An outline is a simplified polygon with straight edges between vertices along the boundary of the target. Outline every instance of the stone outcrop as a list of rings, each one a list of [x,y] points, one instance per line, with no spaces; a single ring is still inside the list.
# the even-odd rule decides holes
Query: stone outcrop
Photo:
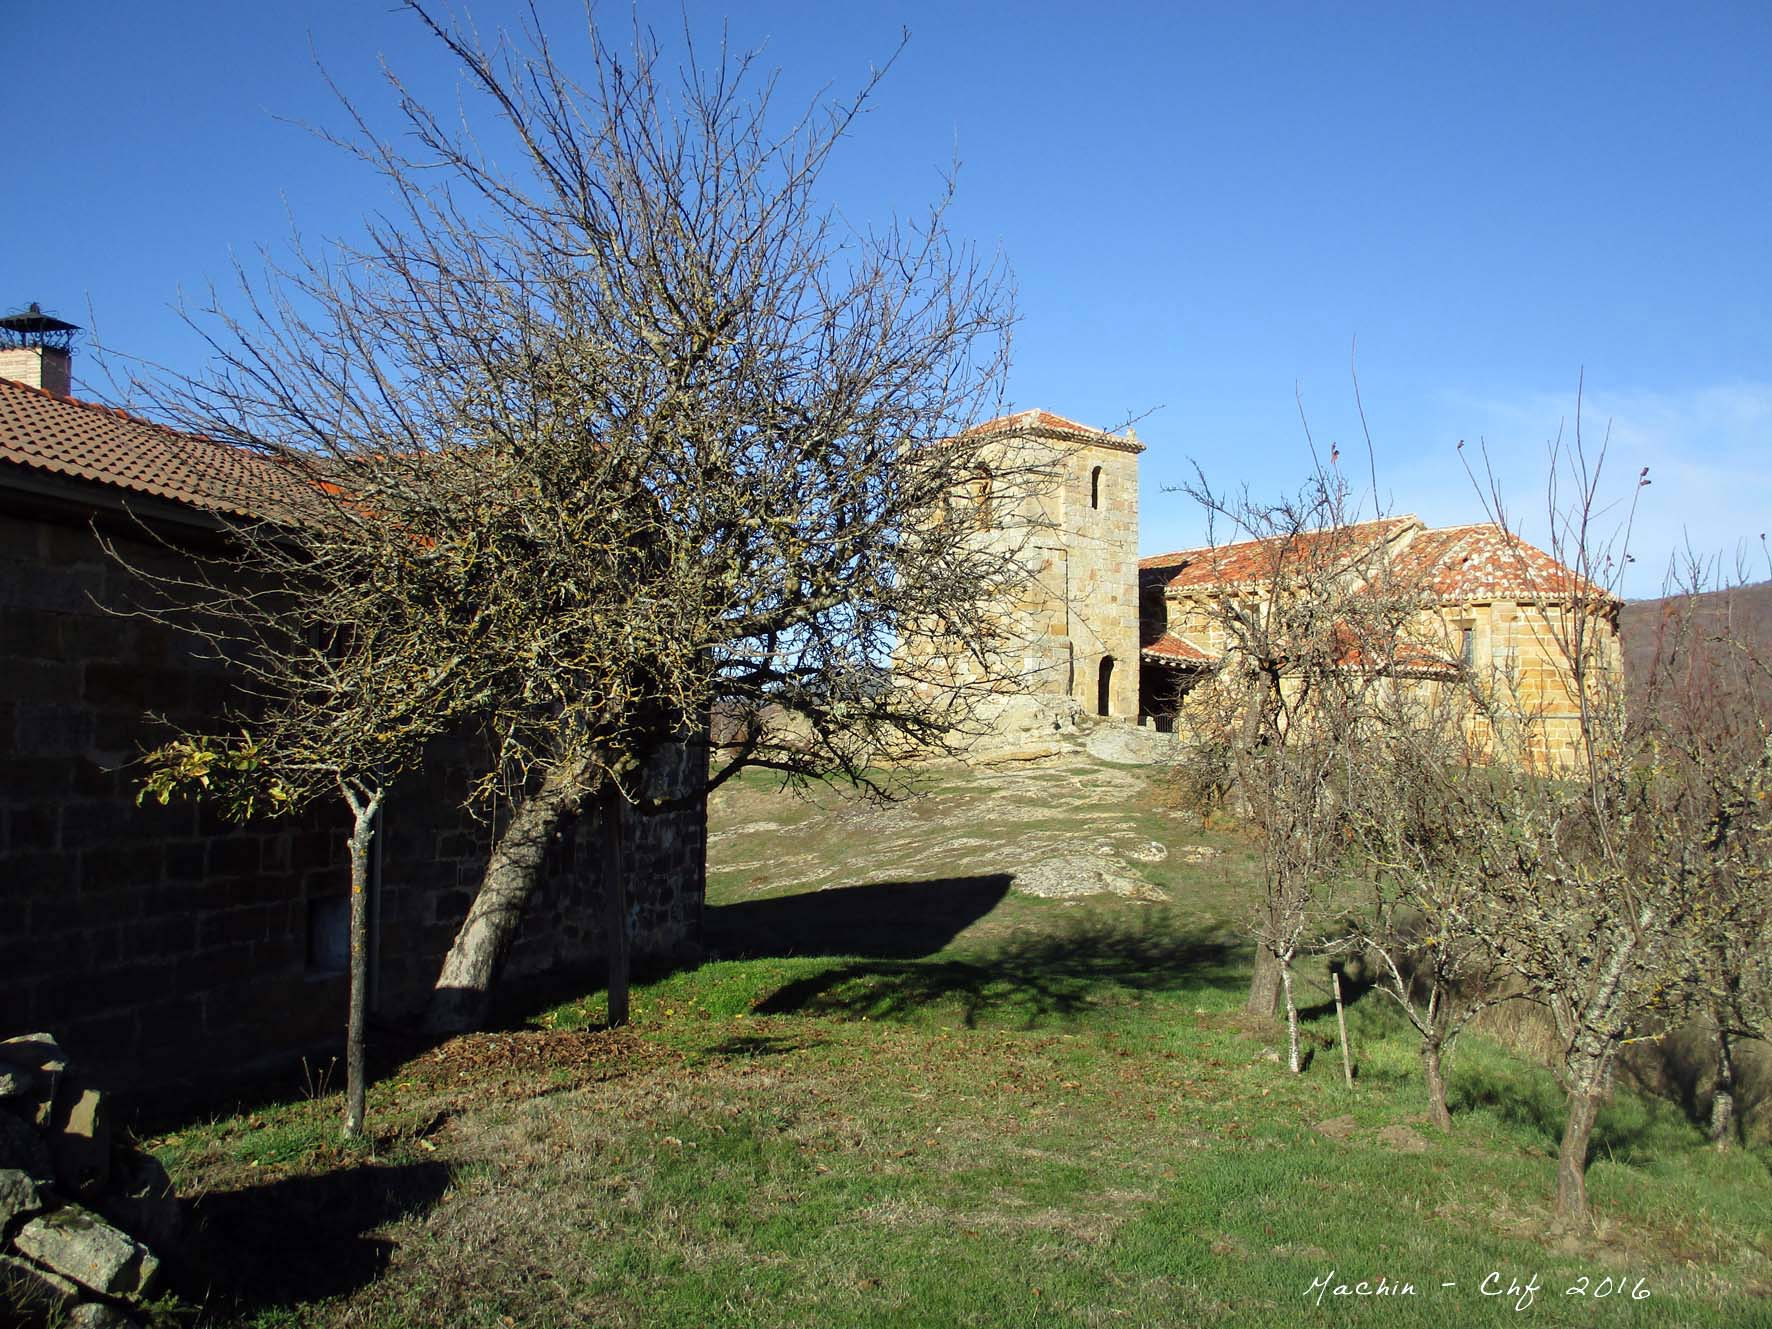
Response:
[[[87,1329],[121,1329],[139,1323],[129,1309],[154,1292],[161,1264],[150,1243],[168,1246],[177,1240],[181,1210],[159,1162],[118,1140],[111,1127],[108,1095],[79,1075],[52,1036],[39,1033],[0,1040],[0,1304],[26,1316]]]
[[[1110,894],[1152,903],[1165,901],[1168,897],[1161,889],[1123,870],[1114,858],[1102,853],[1068,853],[1045,858],[1016,873],[1014,880],[1015,889],[1023,893],[1049,899],[1073,899]]]
[[[145,1292],[152,1286],[158,1271],[159,1260],[143,1245],[79,1205],[70,1204],[25,1223],[13,1237],[13,1246],[19,1253],[102,1295],[124,1296]]]

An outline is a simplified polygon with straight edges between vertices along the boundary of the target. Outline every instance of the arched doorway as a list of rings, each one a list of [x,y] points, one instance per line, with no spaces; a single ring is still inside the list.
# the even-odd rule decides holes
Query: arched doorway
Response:
[[[1106,656],[1101,660],[1098,673],[1097,700],[1097,710],[1099,716],[1110,716],[1111,683],[1114,666],[1113,656]]]

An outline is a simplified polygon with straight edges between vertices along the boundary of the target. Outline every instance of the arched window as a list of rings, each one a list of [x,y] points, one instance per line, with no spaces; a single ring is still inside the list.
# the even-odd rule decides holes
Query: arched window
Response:
[[[976,509],[977,529],[981,531],[990,529],[993,521],[992,506],[992,478],[988,469],[981,468],[974,480],[974,490],[976,501]]]
[[[1091,474],[1091,488],[1090,503],[1092,509],[1100,509],[1100,499],[1102,472],[1102,466],[1095,466]]]
[[[1098,673],[1097,706],[1099,716],[1110,716],[1111,683],[1114,666],[1113,657],[1107,656],[1101,660]]]

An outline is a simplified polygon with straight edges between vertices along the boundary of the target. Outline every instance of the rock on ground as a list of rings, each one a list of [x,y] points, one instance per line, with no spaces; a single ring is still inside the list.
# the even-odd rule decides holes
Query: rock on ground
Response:
[[[37,1184],[25,1171],[4,1167],[0,1172],[0,1237],[13,1226],[17,1220],[31,1216],[42,1211],[44,1204]]]
[[[1066,854],[1044,859],[1017,871],[1014,878],[1015,890],[1042,898],[1069,899],[1108,894],[1150,902],[1162,902],[1168,898],[1164,892],[1143,880],[1120,871],[1115,860],[1092,854]]]
[[[134,1329],[138,1322],[113,1306],[99,1302],[82,1302],[69,1311],[64,1321],[66,1329]]]
[[[1084,741],[1085,751],[1098,760],[1129,765],[1152,765],[1174,760],[1179,750],[1177,737],[1172,733],[1163,733],[1151,728],[1137,727],[1127,723],[1104,723],[1095,727]]]
[[[109,1180],[112,1156],[112,1137],[108,1100],[100,1091],[85,1084],[74,1073],[63,1077],[50,1117],[49,1144],[57,1181],[64,1192],[89,1200],[103,1190]]]
[[[147,1248],[87,1210],[74,1204],[30,1221],[17,1234],[13,1243],[20,1253],[102,1295],[126,1296],[148,1291],[158,1271],[158,1260]]]

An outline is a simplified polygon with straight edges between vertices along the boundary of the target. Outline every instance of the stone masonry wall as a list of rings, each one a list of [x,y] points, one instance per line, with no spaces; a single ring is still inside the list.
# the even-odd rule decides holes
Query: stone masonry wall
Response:
[[[1554,605],[1500,600],[1436,606],[1422,611],[1411,625],[1411,637],[1423,647],[1453,662],[1463,657],[1464,631],[1471,631],[1470,666],[1478,686],[1497,696],[1502,714],[1514,716],[1520,734],[1491,735],[1487,722],[1475,717],[1467,723],[1471,738],[1485,749],[1498,740],[1519,749],[1514,758],[1548,763],[1553,769],[1570,770],[1582,762],[1579,711],[1571,674],[1560,638],[1565,631],[1564,610]],[[1221,655],[1231,644],[1212,596],[1204,593],[1185,593],[1152,599],[1162,615],[1162,626],[1183,636],[1211,655]],[[1622,663],[1615,625],[1597,621],[1596,661],[1622,687]]]
[[[1053,488],[1022,500],[1023,511],[1003,510],[997,522],[1006,533],[1021,532],[1032,577],[1018,603],[1008,608],[1023,646],[1014,671],[1031,694],[1074,698],[1088,714],[1097,714],[1102,664],[1109,659],[1109,716],[1135,716],[1138,702],[1138,455],[1116,448],[1063,443],[1036,435],[1014,435],[999,445],[1021,466],[1036,464],[1057,477]]]
[[[129,573],[104,554],[83,513],[42,515],[18,501],[0,513],[0,1030],[49,1030],[104,1084],[141,1086],[189,1064],[242,1072],[342,1042],[346,990],[336,945],[348,891],[343,818],[325,805],[302,817],[234,826],[199,804],[136,805],[134,759],[164,735],[150,711],[178,724],[214,724],[229,685],[221,665],[199,658],[186,635],[114,613],[137,595]],[[435,748],[425,770],[390,793],[382,834],[378,988],[380,1012],[395,1015],[421,1004],[477,886],[491,830],[460,811],[474,752],[464,743]],[[635,961],[689,959],[699,942],[706,823],[697,810],[634,821],[630,828]],[[563,835],[510,958],[513,976],[580,967],[594,988],[602,949],[596,828],[589,817]],[[125,523],[111,533],[125,557],[139,566],[172,570],[179,559]],[[698,763],[686,750],[672,749],[657,762],[659,780],[698,780]]]
[[[1091,714],[1098,714],[1099,684],[1103,662],[1110,661],[1108,715],[1131,718],[1137,714],[1139,683],[1138,523],[1138,455],[1108,447],[1080,447],[1067,458],[1061,519],[1067,567],[1052,570],[1063,575],[1066,589],[1047,584],[1057,591],[1053,630],[1063,629],[1075,662],[1069,694]]]

